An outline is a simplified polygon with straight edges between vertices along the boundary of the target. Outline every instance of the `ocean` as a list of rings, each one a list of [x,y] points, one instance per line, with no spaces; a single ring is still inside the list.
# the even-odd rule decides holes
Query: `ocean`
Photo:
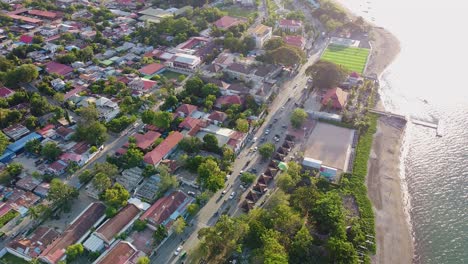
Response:
[[[437,137],[434,129],[409,124],[405,135],[401,174],[406,195],[407,210],[415,248],[414,262],[435,264],[450,263],[468,263],[468,81],[468,38],[466,27],[468,23],[468,2],[460,0],[437,1],[433,0],[338,0],[345,6],[357,14],[372,22],[389,30],[401,41],[401,52],[396,59],[381,76],[381,98],[387,110],[423,120],[436,122],[440,120],[444,128],[444,137]]]

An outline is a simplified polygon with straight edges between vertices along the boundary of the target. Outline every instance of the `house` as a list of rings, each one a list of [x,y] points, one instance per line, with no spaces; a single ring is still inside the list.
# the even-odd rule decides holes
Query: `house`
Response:
[[[82,31],[80,32],[80,36],[84,39],[90,40],[92,39],[96,36],[97,32],[93,30],[85,30],[87,31]]]
[[[303,37],[299,35],[287,35],[283,37],[283,40],[285,44],[296,47],[302,50],[303,50],[306,44],[306,39]]]
[[[179,129],[180,129],[184,130],[181,132],[185,135],[194,136],[204,124],[205,123],[203,120],[194,118],[189,116],[190,117],[186,117],[179,125]]]
[[[20,124],[15,124],[3,129],[3,133],[11,139],[16,141],[29,133],[30,133],[30,130],[24,126]]]
[[[228,30],[229,28],[243,23],[245,23],[248,21],[244,18],[240,18],[228,16],[224,16],[222,17],[213,23],[213,25],[220,29]]]
[[[7,199],[7,203],[15,210],[19,212],[22,217],[26,216],[29,208],[37,203],[40,199],[40,197],[31,192],[22,190],[17,188],[13,188],[12,190],[5,194],[4,199],[6,198]]]
[[[0,90],[0,97],[3,98],[7,98],[14,95],[15,92],[14,91],[10,89],[5,87],[1,87]]]
[[[19,39],[19,41],[25,44],[32,44],[33,40],[33,37],[28,35],[22,35]]]
[[[68,164],[71,162],[76,162],[79,166],[83,166],[84,165],[86,160],[85,159],[82,155],[70,152],[66,152],[61,155],[60,154],[59,160],[63,161]]]
[[[52,88],[53,87],[56,91],[60,91],[64,89],[66,84],[62,79],[58,78],[57,78],[51,81]]]
[[[127,169],[123,171],[121,176],[117,178],[116,182],[123,186],[124,188],[130,192],[134,192],[132,191],[142,182],[143,178],[142,173],[143,175],[143,171],[142,169],[138,167],[134,167],[134,168]]]
[[[256,44],[256,48],[261,48],[264,44],[266,42],[272,37],[272,28],[264,25],[263,24],[259,24],[248,32],[254,37]]]
[[[37,195],[42,198],[45,198],[47,195],[50,188],[50,184],[46,182],[44,182],[40,184],[34,189],[33,193]]]
[[[172,69],[179,70],[185,72],[192,72],[201,64],[201,60],[198,56],[181,53],[176,53],[171,60],[167,62],[168,66],[174,68]]]
[[[160,180],[160,177],[157,175],[153,175],[146,179],[145,179],[143,183],[139,186],[135,192],[135,196],[139,198],[143,199],[147,201],[151,201],[156,197]]]
[[[47,73],[52,74],[54,73],[59,75],[66,76],[71,73],[73,72],[73,68],[64,64],[52,61],[45,64],[45,69]]]
[[[33,132],[12,143],[7,146],[7,150],[8,150],[14,153],[20,153],[24,148],[27,142],[35,139],[42,140],[42,136],[36,133],[37,132]]]
[[[105,246],[110,246],[114,242],[116,237],[121,233],[126,231],[133,223],[138,217],[140,213],[140,209],[133,204],[129,203],[123,208],[113,217],[104,222],[83,244],[84,248],[85,248],[91,252],[98,252],[102,250]]]
[[[28,14],[35,16],[36,16],[52,20],[58,18],[59,16],[59,14],[55,12],[46,11],[33,9],[32,10],[28,10]]]
[[[128,87],[133,90],[137,92],[139,94],[149,91],[157,86],[157,82],[155,81],[150,80],[142,78],[136,77],[138,78],[135,78],[128,83]]]
[[[189,104],[183,104],[177,108],[175,112],[177,116],[182,117],[186,117],[190,116],[198,109],[197,106]]]
[[[223,112],[218,111],[214,111],[208,116],[208,120],[214,124],[217,125],[223,124],[224,122],[227,118],[227,114]]]
[[[163,72],[165,68],[165,66],[161,64],[157,63],[152,63],[142,67],[139,71],[140,73],[146,76],[151,77],[155,75]]]
[[[48,138],[52,137],[56,135],[55,126],[52,124],[47,124],[47,125],[40,129],[36,131],[39,134],[44,138]]]
[[[282,30],[290,32],[298,32],[302,30],[302,26],[303,26],[301,21],[295,20],[285,19],[283,19],[279,21],[279,28]]]
[[[99,202],[91,204],[76,218],[71,222],[61,236],[57,239],[51,244],[41,253],[39,258],[40,260],[50,264],[56,264],[66,256],[65,252],[67,247],[73,244],[82,242],[85,237],[87,237],[91,228],[96,226],[105,218],[105,214],[106,206],[102,203]]]
[[[330,106],[335,109],[340,110],[344,108],[346,104],[348,96],[348,93],[344,91],[341,88],[337,87],[335,88],[329,89],[323,97],[322,101],[322,105],[325,106]]]
[[[56,129],[56,134],[64,140],[70,140],[72,135],[73,135],[74,131],[73,129],[67,127],[61,126]]]
[[[60,234],[53,229],[43,226],[39,226],[29,237],[18,237],[14,239],[14,240],[7,244],[6,248],[7,252],[8,252],[27,261],[31,261],[33,258],[37,258],[44,250],[47,246],[51,244]]]
[[[26,191],[33,191],[41,182],[41,181],[31,176],[26,176],[19,180],[15,183],[15,186],[22,189]]]
[[[235,104],[242,105],[243,103],[243,99],[238,95],[226,95],[218,98],[215,103],[215,107],[219,109],[223,108],[225,106],[230,106]]]
[[[158,138],[160,138],[161,134],[158,132],[153,131],[149,131],[144,134],[140,134],[138,133],[133,136],[135,138],[137,147],[143,151],[150,149]]]
[[[236,153],[240,151],[241,148],[244,144],[247,134],[227,128],[219,127],[215,125],[209,125],[205,127],[202,127],[196,135],[201,141],[206,134],[212,134],[217,138],[218,142],[218,146],[221,147],[225,145],[233,149]]]
[[[234,79],[246,81],[250,81],[251,79],[251,75],[253,71],[252,67],[239,63],[235,62],[225,68],[224,70],[230,77]]]
[[[176,148],[179,142],[183,139],[183,135],[179,132],[175,131],[176,132],[173,132],[162,142],[154,149],[151,151],[145,154],[144,158],[144,162],[149,165],[157,166],[160,162],[163,159],[167,158]]]
[[[108,122],[114,118],[119,114],[120,110],[118,104],[105,97],[101,97],[95,101],[96,106],[99,113],[99,117],[107,122]]]
[[[62,160],[57,160],[50,164],[47,169],[48,172],[59,176],[65,173],[66,168],[68,167],[68,163]]]
[[[95,261],[94,260],[93,264],[137,264],[139,258],[147,255],[145,253],[135,248],[130,242],[124,241],[119,241],[113,244],[108,250]]]
[[[194,198],[187,195],[181,190],[177,190],[166,196],[161,198],[154,203],[139,219],[143,221],[147,221],[150,228],[154,230],[160,225],[163,225],[169,230],[172,225],[173,221],[179,217],[184,215],[188,205],[194,201]]]

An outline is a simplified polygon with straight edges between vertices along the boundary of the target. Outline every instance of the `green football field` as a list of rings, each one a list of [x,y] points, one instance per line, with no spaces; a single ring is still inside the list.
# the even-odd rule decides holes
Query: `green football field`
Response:
[[[325,51],[322,55],[321,59],[333,62],[337,64],[341,65],[350,71],[355,72],[362,74],[364,70],[367,60],[368,55],[370,51],[369,49],[350,47],[335,45],[329,45]]]

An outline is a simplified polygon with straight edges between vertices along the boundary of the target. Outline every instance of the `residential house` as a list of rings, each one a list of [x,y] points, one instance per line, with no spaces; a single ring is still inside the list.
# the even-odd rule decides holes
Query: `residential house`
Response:
[[[137,249],[130,242],[124,241],[119,241],[113,244],[108,250],[95,261],[94,260],[93,264],[137,264],[139,258],[147,255],[144,252]]]
[[[230,106],[235,104],[242,105],[243,105],[243,99],[238,95],[225,95],[218,98],[217,99],[214,105],[216,108],[221,109],[226,106]]]
[[[299,35],[287,35],[283,37],[283,40],[285,44],[296,47],[302,50],[303,50],[306,44],[306,39],[303,37]]]
[[[119,114],[120,110],[118,104],[105,97],[101,97],[95,101],[96,107],[99,113],[99,117],[107,122],[108,122],[114,118]]]
[[[224,122],[227,118],[227,114],[223,112],[218,111],[214,111],[208,116],[208,120],[215,125],[218,125],[216,126],[223,124]]]
[[[161,134],[158,132],[153,131],[149,131],[144,134],[140,134],[138,133],[133,135],[136,141],[136,146],[144,152],[152,148],[152,147],[157,139],[161,137]]]
[[[348,95],[349,94],[341,89],[342,88],[337,87],[335,88],[329,89],[323,97],[322,101],[322,105],[328,107],[330,106],[335,109],[340,110],[344,108],[347,102]]]
[[[86,160],[82,155],[70,152],[64,152],[59,158],[59,160],[63,161],[68,164],[71,162],[75,162],[77,165],[82,166],[85,164]]]
[[[254,69],[251,67],[240,63],[234,62],[225,68],[224,71],[232,78],[238,80],[246,81],[250,81],[252,79],[252,75],[251,75]]]
[[[200,57],[192,55],[181,53],[176,53],[171,60],[167,61],[166,64],[173,69],[176,70],[189,73],[195,71],[196,68],[201,64],[201,60]]]
[[[297,32],[301,31],[303,26],[301,21],[297,20],[283,19],[279,21],[279,28],[282,30],[290,32]]]
[[[3,133],[11,139],[15,141],[30,133],[30,130],[24,126],[20,124],[15,124],[3,129]]]
[[[41,181],[31,176],[26,176],[22,178],[15,183],[15,186],[23,190],[31,192],[32,191],[41,183]]]
[[[108,247],[115,241],[117,236],[122,233],[126,231],[133,223],[138,217],[140,213],[140,209],[133,204],[129,203],[123,208],[113,217],[104,222],[83,244],[84,248],[91,252],[98,252],[105,248],[103,247]]]
[[[256,43],[256,47],[258,48],[262,48],[262,47],[272,36],[272,28],[264,25],[262,24],[260,24],[258,25],[249,31],[249,32],[254,38]]]
[[[57,239],[51,244],[41,253],[39,258],[40,260],[50,264],[56,264],[66,256],[65,252],[67,247],[76,243],[81,243],[88,235],[91,228],[97,226],[105,217],[106,206],[102,203],[98,202],[91,204],[76,218],[69,224],[67,228],[58,239]]]
[[[188,117],[192,115],[196,110],[197,112],[197,106],[189,104],[183,104],[177,108],[175,112],[176,115],[180,117]]]
[[[70,140],[73,134],[74,134],[74,130],[70,128],[62,126],[61,126],[56,129],[56,134],[61,138],[66,141]]]
[[[151,77],[157,74],[162,73],[165,69],[164,65],[157,63],[152,63],[142,67],[139,71],[140,73],[148,77]]]
[[[138,167],[134,167],[134,168],[127,169],[123,171],[121,176],[117,178],[116,182],[123,186],[125,189],[132,193],[137,186],[142,182],[143,178],[142,173],[143,175],[143,171],[142,169]]]
[[[47,167],[47,172],[59,176],[65,173],[68,166],[68,163],[62,160],[56,160]]]
[[[48,197],[47,196],[48,192],[50,188],[50,184],[46,182],[44,182],[40,184],[34,189],[33,193],[37,195],[42,198]]]
[[[213,25],[220,29],[228,30],[229,28],[243,23],[245,23],[248,21],[244,18],[240,18],[228,16],[224,16],[222,17],[213,23]]]
[[[203,120],[195,118],[188,116],[190,117],[186,117],[179,125],[179,129],[181,129],[182,134],[186,135],[193,136],[198,132],[201,127],[205,126],[205,122]]]
[[[236,131],[228,128],[224,128],[213,125],[208,125],[208,126],[201,128],[199,132],[195,136],[202,140],[206,134],[212,134],[217,138],[218,142],[218,146],[221,147],[225,145],[232,148],[236,153],[240,151],[241,148],[244,144],[247,134]]]
[[[40,129],[36,131],[36,132],[44,138],[50,138],[55,136],[56,134],[55,126],[52,124],[47,124],[47,125]]]
[[[182,190],[177,190],[164,197],[161,198],[154,203],[139,219],[143,221],[147,221],[150,228],[156,230],[157,226],[164,225],[169,231],[171,227],[173,222],[180,216],[184,216],[187,206],[193,202],[194,198],[185,194]]]
[[[73,72],[73,68],[64,64],[52,61],[45,64],[45,68],[46,72],[50,74],[55,73],[63,76],[67,76],[69,74]]]
[[[33,258],[37,258],[44,251],[46,247],[54,241],[60,234],[53,229],[44,226],[40,226],[28,237],[19,236],[9,243],[8,243],[6,247],[6,251],[10,253],[27,261],[31,261]]]
[[[151,151],[145,154],[144,158],[144,162],[149,165],[157,166],[161,161],[162,160],[168,157],[176,148],[179,142],[183,139],[183,135],[179,132],[175,131],[170,134],[167,138],[154,149]]]
[[[14,91],[10,89],[5,87],[1,87],[0,90],[0,97],[3,98],[9,98],[9,97],[14,95],[15,92]]]
[[[60,91],[64,89],[66,84],[62,79],[58,78],[57,78],[51,81],[52,88],[53,87],[56,91]]]
[[[19,41],[25,44],[32,44],[33,40],[33,36],[27,35],[22,35],[19,39]]]

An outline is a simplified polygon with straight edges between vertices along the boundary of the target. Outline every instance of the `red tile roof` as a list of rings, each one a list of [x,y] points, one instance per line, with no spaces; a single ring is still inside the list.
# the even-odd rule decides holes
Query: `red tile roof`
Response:
[[[57,13],[48,11],[37,10],[33,9],[34,10],[30,10],[27,12],[31,15],[34,15],[47,18],[52,19],[56,18],[58,15]]]
[[[207,118],[214,121],[223,122],[227,119],[227,114],[223,112],[217,111],[213,111]]]
[[[23,16],[19,15],[9,14],[8,16],[13,19],[15,20],[19,20],[24,22],[34,24],[38,24],[42,23],[42,21],[41,19],[37,19]]]
[[[329,89],[323,98],[322,103],[325,106],[327,106],[329,101],[331,100],[332,102],[332,106],[337,109],[341,109],[346,105],[348,93],[344,91],[341,88],[337,87],[335,88]]]
[[[59,159],[67,162],[70,161],[79,162],[81,160],[82,156],[79,154],[67,152],[65,153],[63,153],[59,158]]]
[[[61,234],[52,229],[44,226],[40,226],[32,233],[30,237],[26,238],[27,237],[18,237],[7,245],[8,248],[12,249],[32,258],[38,257],[41,252],[55,239]]]
[[[46,66],[45,70],[49,73],[54,73],[65,76],[73,71],[73,68],[71,67],[57,62],[51,61],[52,62],[48,62],[45,66]]]
[[[216,27],[223,29],[227,29],[233,26],[246,22],[246,20],[245,19],[237,18],[229,16],[224,16],[222,17],[213,23]]]
[[[42,259],[49,263],[56,263],[65,255],[65,251],[67,247],[75,243],[83,236],[87,233],[90,228],[94,226],[99,219],[104,215],[106,207],[101,202],[91,204],[71,225],[68,226],[68,227],[59,238],[46,248],[46,249],[41,255]]]
[[[179,125],[179,128],[184,128],[189,130],[192,129],[201,123],[201,120],[199,119],[194,118],[190,117],[186,117]]]
[[[31,44],[33,40],[33,37],[28,35],[23,35],[19,38],[19,42],[20,41],[26,44]]]
[[[12,90],[5,87],[1,87],[0,90],[0,97],[5,98],[10,96],[14,94],[15,92]]]
[[[127,204],[124,208],[119,211],[119,213],[112,218],[107,221],[100,227],[96,231],[96,235],[97,235],[106,242],[109,243],[113,240],[115,236],[123,230],[140,212],[140,211],[135,205],[131,204]]]
[[[176,113],[182,112],[186,116],[190,116],[193,112],[197,110],[197,106],[189,104],[183,104],[177,108],[175,112]]]
[[[6,214],[11,210],[12,210],[12,208],[9,203],[0,202],[0,217],[1,217]]]
[[[152,80],[150,80],[142,79],[144,88],[145,92],[146,91],[152,88],[156,85],[157,85],[157,82]]]
[[[157,63],[152,63],[142,67],[139,71],[139,72],[145,75],[151,75],[156,74],[156,73],[164,68],[165,68],[165,66],[161,64]]]
[[[45,126],[41,129],[37,130],[37,133],[43,136],[43,137],[48,134],[49,130],[51,130],[55,128],[56,127],[52,124],[49,124]]]
[[[175,212],[182,206],[186,204],[186,199],[190,197],[185,194],[185,193],[179,190],[180,191],[175,191],[168,195],[156,201],[140,218],[140,220],[148,220],[151,224],[156,226],[161,224],[165,224],[171,215]]]
[[[173,132],[162,142],[153,150],[152,151],[145,154],[144,158],[144,162],[148,164],[155,165],[159,163],[168,153],[174,149],[183,138],[183,136],[180,132],[174,131],[176,132]]]
[[[144,150],[150,147],[161,135],[159,132],[151,131],[146,132],[148,133],[142,134],[135,134],[134,136],[136,140],[136,143],[137,147],[143,150]]]
[[[215,105],[221,107],[225,105],[230,105],[237,104],[242,105],[243,103],[242,99],[240,96],[236,95],[224,95],[226,96],[222,96],[217,99]]]
[[[285,44],[297,47],[302,49],[304,46],[306,41],[304,37],[300,36],[296,35],[298,36],[284,36],[283,39],[285,43]]]
[[[280,26],[289,27],[301,27],[302,25],[301,21],[295,20],[283,19],[281,20],[280,20],[279,24]]]
[[[96,264],[136,264],[138,258],[146,255],[142,251],[138,251],[135,247],[128,242],[124,241],[119,241],[99,259],[96,262]]]

